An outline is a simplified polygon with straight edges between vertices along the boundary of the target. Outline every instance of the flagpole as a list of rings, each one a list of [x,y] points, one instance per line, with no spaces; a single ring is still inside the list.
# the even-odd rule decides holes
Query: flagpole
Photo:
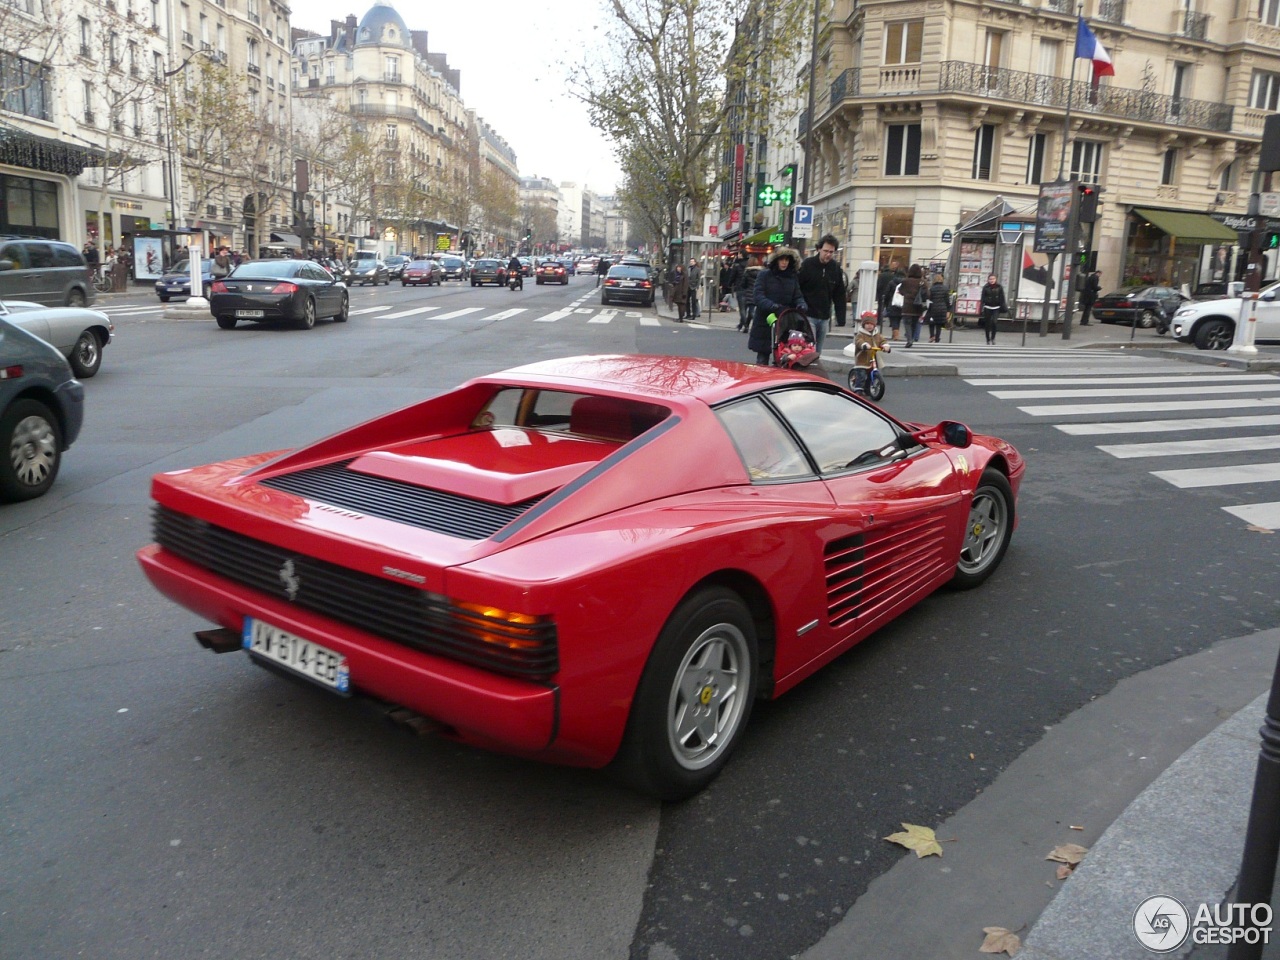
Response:
[[[1057,182],[1063,182],[1064,178],[1066,153],[1070,130],[1070,122],[1074,89],[1074,78],[1076,69],[1077,55],[1076,43],[1078,43],[1079,31],[1079,24],[1082,20],[1083,8],[1083,1],[1077,4],[1077,39],[1072,47],[1073,53],[1070,74],[1067,103],[1064,118],[1064,122]]]

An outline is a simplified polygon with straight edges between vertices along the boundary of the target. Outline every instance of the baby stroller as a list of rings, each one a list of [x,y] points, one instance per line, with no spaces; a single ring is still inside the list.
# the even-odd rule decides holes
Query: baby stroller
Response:
[[[789,307],[777,314],[772,326],[771,354],[774,365],[788,369],[811,369],[815,372],[821,369],[818,365],[820,356],[816,348],[816,337],[810,320],[803,312]]]

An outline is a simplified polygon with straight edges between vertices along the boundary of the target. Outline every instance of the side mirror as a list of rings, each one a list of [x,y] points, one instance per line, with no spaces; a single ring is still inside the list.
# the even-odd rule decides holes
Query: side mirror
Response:
[[[939,433],[943,441],[952,447],[964,449],[971,445],[972,435],[968,427],[960,422],[950,421],[945,421],[939,424]]]
[[[1260,296],[1261,300],[1270,302],[1276,300],[1276,294],[1274,291],[1270,291]]]
[[[0,261],[0,272],[15,269],[15,264],[12,260],[4,259]]]

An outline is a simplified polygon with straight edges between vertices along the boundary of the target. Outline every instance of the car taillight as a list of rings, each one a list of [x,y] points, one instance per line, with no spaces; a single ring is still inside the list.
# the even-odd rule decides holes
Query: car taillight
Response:
[[[285,282],[281,282],[271,289],[270,293],[275,294],[292,294],[296,293],[298,288],[296,284]]]
[[[1129,308],[1133,306],[1133,302],[1126,300],[1121,301],[1117,303],[1117,308]]]
[[[8,380],[17,379],[23,376],[24,370],[23,365],[12,365],[0,369],[0,380]]]
[[[617,286],[619,281],[615,279],[606,279],[605,284],[606,286],[610,285]]]
[[[651,281],[645,280],[640,283],[641,287],[647,288],[652,286]]]
[[[227,293],[227,288],[225,283],[219,280],[212,283],[210,287],[210,293]]]

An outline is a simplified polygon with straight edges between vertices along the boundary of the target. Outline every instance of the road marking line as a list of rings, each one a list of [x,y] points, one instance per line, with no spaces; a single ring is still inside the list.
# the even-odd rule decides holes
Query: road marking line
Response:
[[[1122,386],[1144,384],[1181,384],[1199,382],[1256,382],[1276,379],[1273,374],[1220,374],[1200,375],[1171,373],[1161,376],[1136,376],[1117,374],[1110,377],[1059,377],[989,378],[967,379],[963,382],[973,386],[983,387],[996,386],[1060,386],[1083,385],[1109,385]]]
[[[1225,437],[1196,440],[1102,445],[1097,448],[1118,458],[1194,455],[1212,453],[1226,453],[1280,449],[1280,434],[1249,437]]]
[[[1169,413],[1170,401],[1165,399],[1156,401],[1128,403],[1069,404],[1017,407],[1021,412],[1034,416],[1095,415],[1130,413]],[[1256,407],[1269,407],[1280,406],[1280,398],[1229,398],[1225,399],[1188,401],[1177,405],[1179,409],[1185,411],[1220,409],[1238,410],[1246,404]]]
[[[597,324],[606,324],[613,320],[617,314],[617,310],[602,310],[599,314],[587,322]]]
[[[1252,525],[1274,530],[1280,528],[1280,502],[1266,502],[1222,508],[1227,512]]]
[[[640,326],[659,327],[662,325],[657,318],[652,317],[642,316],[640,319]]]
[[[382,312],[392,308],[389,306],[380,306],[368,307],[355,310],[350,310],[349,316],[356,316]]]
[[[1056,424],[1056,429],[1067,434],[1076,436],[1109,435],[1133,433],[1178,432],[1185,430],[1223,429],[1239,427],[1280,425],[1280,415],[1259,415],[1255,416],[1232,416],[1216,418],[1199,418],[1184,420],[1157,420],[1087,424]]]
[[[474,318],[480,321],[494,321],[506,319],[513,317],[521,313],[526,312],[527,308],[513,308],[488,316]]]
[[[564,318],[572,313],[572,309],[566,308],[535,318],[535,322],[554,322]]]
[[[1152,475],[1164,480],[1179,488],[1191,488],[1212,487],[1280,481],[1280,462],[1258,463],[1204,468],[1158,471],[1153,471]]]
[[[456,318],[479,312],[486,308],[478,307],[470,307],[453,311],[433,318],[434,319],[444,320]]]
[[[395,319],[410,316],[423,314],[436,311],[440,307],[428,306],[426,307],[420,307],[401,311],[394,313],[388,314],[378,319]]]
[[[1004,400],[1126,397],[1160,396],[1170,398],[1170,387],[1158,387],[1105,389],[988,391],[992,397]],[[1280,391],[1280,379],[1273,379],[1271,384],[1237,384],[1222,386],[1194,386],[1178,387],[1179,396],[1199,396],[1217,394],[1241,394]]]
[[[579,307],[574,310],[575,313],[580,314],[591,314],[596,311],[592,308],[583,308]]]

